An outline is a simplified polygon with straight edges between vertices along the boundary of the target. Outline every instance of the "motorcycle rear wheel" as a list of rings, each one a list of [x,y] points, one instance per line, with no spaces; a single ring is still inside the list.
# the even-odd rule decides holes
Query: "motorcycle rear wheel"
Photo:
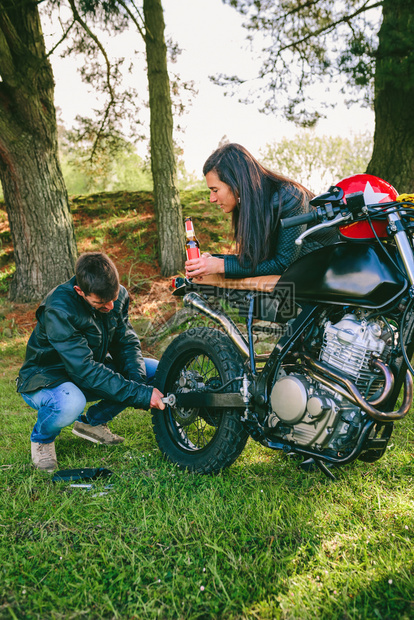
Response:
[[[240,418],[241,409],[195,408],[189,409],[167,406],[163,412],[153,409],[152,422],[157,443],[164,457],[182,469],[204,474],[213,474],[231,465],[243,450],[248,437]],[[215,389],[243,375],[243,365],[240,355],[226,336],[217,330],[199,327],[183,333],[173,340],[162,356],[157,371],[154,384],[165,394],[170,393],[176,394],[191,389],[209,390]],[[224,391],[236,391],[240,385],[240,380],[231,382]]]

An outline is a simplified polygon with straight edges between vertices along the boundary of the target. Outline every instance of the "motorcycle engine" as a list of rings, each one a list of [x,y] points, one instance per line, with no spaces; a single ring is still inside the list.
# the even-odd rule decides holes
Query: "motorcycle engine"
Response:
[[[303,447],[320,450],[328,448],[337,451],[344,450],[347,446],[351,447],[358,430],[363,414],[359,407],[334,390],[323,385],[303,374],[291,373],[279,377],[273,386],[270,399],[272,411],[268,419],[268,426],[274,429],[274,434]],[[363,319],[359,320],[354,314],[347,314],[335,325],[328,321],[323,328],[323,342],[320,353],[320,360],[344,374],[355,383],[361,393],[367,398],[377,391],[380,380],[377,373],[370,369],[369,364],[372,354],[378,356],[382,355],[386,346],[381,327],[378,322]]]

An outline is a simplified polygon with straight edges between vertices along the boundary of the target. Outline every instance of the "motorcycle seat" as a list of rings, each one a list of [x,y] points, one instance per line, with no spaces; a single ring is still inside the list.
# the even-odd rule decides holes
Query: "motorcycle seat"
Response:
[[[235,279],[227,279],[221,274],[214,274],[191,280],[183,280],[173,292],[173,296],[183,296],[192,291],[207,296],[226,298],[231,306],[238,308],[240,316],[247,317],[250,310],[250,297],[254,299],[253,318],[271,322],[285,322],[294,316],[296,312],[293,300],[293,292],[291,283],[285,283],[280,290],[277,285],[282,276],[274,275]]]
[[[222,289],[254,291],[259,291],[267,293],[271,293],[273,291],[281,276],[279,275],[274,275],[233,279],[227,279],[221,274],[213,274],[194,280],[194,284],[200,285],[213,286]]]

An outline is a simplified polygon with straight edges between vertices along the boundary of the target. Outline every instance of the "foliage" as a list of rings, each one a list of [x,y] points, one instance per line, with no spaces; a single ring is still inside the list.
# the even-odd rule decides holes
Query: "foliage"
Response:
[[[346,138],[331,136],[316,136],[312,130],[302,131],[293,139],[285,138],[276,143],[267,144],[262,150],[260,159],[263,164],[280,172],[300,182],[315,193],[320,193],[324,191],[331,185],[343,178],[352,174],[364,172],[370,159],[372,148],[372,136],[368,133],[356,135],[351,138]]]
[[[130,85],[125,86],[125,77],[133,71],[134,65],[142,62],[147,34],[147,27],[143,16],[142,3],[134,3],[117,0],[113,2],[103,2],[92,0],[68,0],[68,6],[60,0],[50,0],[42,6],[42,14],[44,18],[56,22],[58,14],[62,35],[49,53],[54,53],[58,49],[64,58],[72,54],[82,55],[84,62],[80,70],[81,77],[100,97],[98,106],[92,117],[77,115],[75,124],[71,131],[70,140],[82,144],[83,158],[90,157],[92,167],[94,159],[103,157],[110,152],[112,157],[123,147],[126,138],[136,142],[147,138],[148,130],[143,119],[142,109],[148,106],[148,92],[139,92]],[[179,130],[178,118],[184,114],[196,92],[192,81],[185,82],[173,72],[170,85],[172,106]],[[110,54],[110,42],[113,37],[134,29],[138,35],[134,49],[128,48],[128,55],[115,57]],[[181,52],[176,42],[168,41],[167,49],[169,62],[173,65]]]
[[[143,159],[137,152],[135,143],[120,136],[115,140],[113,136],[107,140],[101,139],[99,148],[92,159],[90,155],[93,149],[94,133],[86,134],[80,139],[77,131],[72,129],[68,130],[60,119],[58,127],[59,133],[59,147],[62,170],[69,195],[119,191],[153,191],[153,183],[149,158]],[[175,145],[174,153],[177,164],[177,185],[179,189],[201,188],[206,186],[193,174],[187,172],[183,158],[183,149]]]
[[[15,271],[15,266],[14,264],[9,267],[3,269],[0,275],[0,293],[4,294],[8,292],[11,280],[12,277]]]
[[[317,83],[333,83],[336,93],[351,92],[354,97],[358,93],[367,106],[373,103],[373,79],[375,71],[379,24],[381,19],[381,1],[371,0],[345,0],[333,3],[328,0],[298,3],[294,0],[263,1],[245,0],[222,0],[246,16],[245,24],[251,41],[259,36],[264,41],[261,56],[263,61],[258,76],[255,92],[264,91],[269,95],[263,105],[263,111],[269,112],[282,109],[286,117],[304,126],[313,126],[322,115],[321,109],[312,109],[309,87]],[[222,75],[215,79],[220,83],[242,85],[245,81],[244,77]],[[407,42],[408,50],[413,49],[413,40]]]
[[[116,147],[112,139],[108,145],[102,139],[100,147],[92,160],[90,154],[93,143],[93,138],[88,140],[85,136],[82,141],[78,141],[73,131],[67,131],[62,128],[60,134],[60,145],[62,169],[69,194],[84,194],[92,192],[113,191],[123,190],[128,191],[144,190],[148,191],[152,190],[152,180],[149,165],[137,154],[133,144],[120,137],[118,138]]]
[[[51,0],[42,7],[42,16],[56,19],[57,11],[62,32],[62,36],[49,53],[53,53],[58,48],[63,57],[73,54],[82,55],[84,61],[80,71],[83,80],[102,96],[100,108],[96,109],[94,119],[77,115],[77,126],[73,130],[78,141],[93,145],[89,154],[93,160],[93,156],[102,149],[115,151],[122,135],[125,123],[129,124],[137,137],[139,129],[139,112],[142,102],[135,88],[124,89],[123,74],[125,57],[112,58],[107,50],[108,34],[125,32],[129,25],[128,12],[122,9],[122,2],[89,2],[69,0],[68,5],[57,0]],[[141,28],[140,34],[144,37],[144,32]],[[100,33],[99,38],[96,31]]]

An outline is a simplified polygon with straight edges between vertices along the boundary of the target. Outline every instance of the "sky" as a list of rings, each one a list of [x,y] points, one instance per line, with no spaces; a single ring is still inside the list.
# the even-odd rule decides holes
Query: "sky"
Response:
[[[255,76],[258,66],[246,40],[246,31],[242,26],[243,18],[235,9],[223,4],[222,0],[163,0],[166,28],[165,35],[177,42],[182,50],[177,63],[170,66],[170,71],[179,73],[183,80],[192,80],[199,95],[192,98],[187,113],[178,121],[186,130],[175,135],[183,149],[183,157],[187,170],[196,173],[200,178],[203,163],[225,135],[232,142],[238,142],[259,158],[259,151],[268,143],[279,140],[284,137],[293,137],[298,130],[295,126],[279,117],[261,114],[257,105],[246,105],[237,102],[237,97],[226,97],[223,88],[213,84],[208,76],[222,73]],[[96,104],[96,98],[81,81],[77,71],[82,59],[61,58],[55,53],[51,58],[56,81],[55,100],[66,126],[71,127],[77,113],[87,114]],[[372,111],[355,106],[350,110],[340,101],[335,110],[329,113],[329,117],[318,124],[317,131],[318,135],[347,136],[365,131],[374,131],[374,116]],[[128,50],[139,47],[136,33],[125,33],[107,42],[118,55],[128,56]],[[139,91],[146,88],[145,61],[142,55],[142,65],[130,78]],[[46,42],[48,47],[60,36],[58,22],[54,30],[44,24]],[[143,117],[149,113],[143,109]]]

